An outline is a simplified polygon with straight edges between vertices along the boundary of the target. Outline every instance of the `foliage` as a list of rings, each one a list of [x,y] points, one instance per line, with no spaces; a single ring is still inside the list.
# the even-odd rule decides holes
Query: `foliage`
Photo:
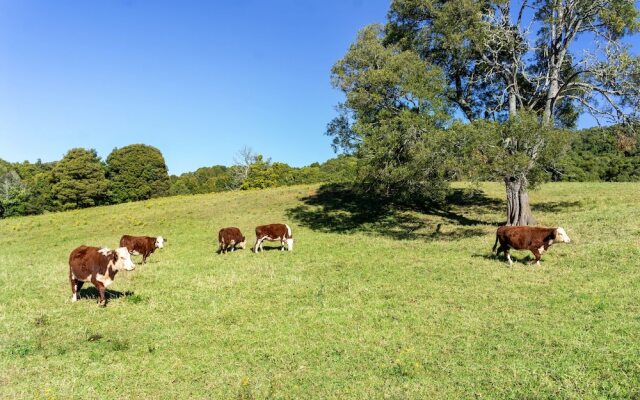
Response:
[[[171,183],[168,195],[193,194],[199,194],[217,192],[226,190],[230,180],[229,168],[221,165],[216,165],[211,167],[202,167],[193,172],[184,173],[179,176],[171,176]]]
[[[474,179],[489,180],[500,180],[507,176],[514,176],[525,180],[531,189],[550,179],[549,171],[559,170],[558,161],[566,151],[570,143],[570,133],[565,130],[556,129],[548,126],[540,125],[538,117],[532,114],[522,113],[501,124],[485,120],[479,120],[467,125],[457,124],[450,130],[465,139],[467,149],[461,153],[470,155],[468,166],[468,175]]]
[[[327,134],[334,136],[334,146],[340,146],[347,152],[354,152],[358,159],[358,178],[366,189],[384,196],[392,196],[400,200],[419,202],[442,199],[446,187],[445,180],[448,155],[444,143],[441,129],[447,118],[445,104],[440,96],[443,91],[443,83],[440,69],[432,66],[420,59],[416,53],[402,50],[399,46],[384,44],[382,27],[372,24],[360,31],[356,40],[342,59],[335,64],[332,70],[332,83],[345,93],[346,101],[341,107],[342,113],[328,127]],[[352,125],[344,125],[349,118],[353,121]]]
[[[447,78],[447,97],[468,120],[485,119],[503,120],[519,111],[532,111],[543,116],[543,122],[572,128],[580,112],[586,111],[612,122],[621,122],[638,117],[640,100],[637,82],[640,57],[632,55],[620,41],[622,37],[637,32],[640,27],[638,9],[632,0],[556,1],[547,0],[533,1],[492,0],[488,1],[394,0],[389,11],[389,20],[385,28],[385,41],[416,51],[425,61],[442,67]],[[578,45],[577,38],[588,38],[589,47]]]
[[[154,147],[142,144],[132,144],[119,149],[115,148],[107,158],[107,176],[110,182],[111,201],[115,203],[144,200],[165,195],[169,190],[170,182],[165,161],[160,151]]]
[[[105,167],[98,156],[95,150],[88,150],[80,148],[73,148],[55,166],[51,172],[51,197],[53,207],[58,210],[64,210],[89,207],[108,203],[108,189],[109,183],[105,176]]]
[[[570,181],[640,181],[640,146],[638,146],[638,134],[636,130],[630,132],[619,125],[605,128],[598,127],[575,132],[571,148],[561,162],[562,169],[553,175],[555,180]]]

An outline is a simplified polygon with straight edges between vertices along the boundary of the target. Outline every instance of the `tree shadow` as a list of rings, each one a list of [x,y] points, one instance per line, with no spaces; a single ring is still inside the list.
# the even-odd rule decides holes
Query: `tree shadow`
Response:
[[[567,201],[551,202],[532,204],[531,208],[533,212],[560,213],[567,210],[581,207],[584,205],[582,201],[578,200],[579,201]]]
[[[498,221],[479,219],[474,216],[484,216],[495,213],[502,208],[502,202],[488,197],[480,191],[469,189],[452,189],[445,202],[447,206],[427,205],[418,208],[401,205],[360,192],[345,184],[329,184],[321,186],[315,194],[299,199],[304,203],[287,211],[287,215],[301,225],[317,231],[336,233],[346,233],[363,232],[376,234],[398,239],[455,240],[487,234],[486,229],[478,227],[484,225],[495,225]]]
[[[92,299],[97,300],[99,297],[99,292],[93,285],[88,287],[83,287],[78,293],[81,299]],[[130,291],[123,292],[115,290],[109,289],[105,289],[105,300],[113,299],[130,296],[134,295],[134,292]]]

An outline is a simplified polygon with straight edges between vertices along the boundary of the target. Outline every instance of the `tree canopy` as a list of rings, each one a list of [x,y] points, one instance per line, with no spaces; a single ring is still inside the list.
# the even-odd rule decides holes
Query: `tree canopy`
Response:
[[[57,209],[65,210],[79,208],[83,208],[108,203],[108,188],[109,184],[105,176],[105,166],[97,155],[96,151],[79,148],[73,148],[56,165],[51,172],[51,195],[53,206]]]
[[[111,200],[116,203],[131,201],[143,200],[164,195],[169,191],[170,183],[168,172],[162,153],[157,148],[142,144],[132,144],[112,151],[107,158],[107,176],[110,182]]]

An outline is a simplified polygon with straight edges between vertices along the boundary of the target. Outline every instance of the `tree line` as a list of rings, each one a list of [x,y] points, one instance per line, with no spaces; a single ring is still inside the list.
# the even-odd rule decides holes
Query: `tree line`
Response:
[[[234,190],[247,190],[308,183],[349,181],[354,177],[355,161],[352,157],[342,156],[320,163],[316,163],[300,168],[292,167],[282,162],[274,162],[247,148],[240,151],[237,164],[230,167],[219,165],[200,168],[193,172],[170,176],[163,156],[159,149],[142,143],[114,149],[104,161],[91,149],[75,148],[68,151],[61,160],[53,162],[34,162],[10,163],[0,159],[0,217],[28,215],[136,201],[165,196],[195,194]]]
[[[236,190],[248,190],[302,184],[341,182],[359,184],[369,172],[361,160],[354,156],[340,155],[323,163],[315,163],[299,168],[270,160],[246,147],[239,152],[232,166],[216,165],[169,177],[163,154],[156,148],[140,143],[116,149],[103,161],[93,149],[71,149],[60,161],[44,163],[40,161],[34,162],[9,163],[0,159],[0,217],[26,215],[142,200],[165,196],[199,194]],[[618,125],[604,128],[593,128],[577,131],[571,135],[569,148],[552,168],[542,169],[543,180],[564,181],[640,181],[640,147],[636,136],[629,136]],[[471,179],[492,180],[492,173],[480,170],[473,174],[461,175],[459,179]]]

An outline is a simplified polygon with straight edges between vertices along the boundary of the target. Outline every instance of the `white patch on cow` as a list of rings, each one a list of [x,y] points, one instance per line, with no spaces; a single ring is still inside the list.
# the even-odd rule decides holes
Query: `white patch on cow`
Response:
[[[98,250],[98,252],[104,256],[106,257],[107,256],[111,253],[111,250],[108,248],[104,247]]]
[[[164,238],[161,236],[160,236],[156,238],[156,241],[155,246],[158,248],[163,248],[164,246]]]
[[[106,287],[113,283],[113,280],[107,276],[106,275],[98,274],[96,275],[96,279],[99,283],[100,282]]]
[[[246,243],[246,241],[241,241],[243,242],[239,242],[236,246],[236,247],[241,249],[245,249]]]
[[[129,253],[127,247],[121,247],[116,250],[118,256],[118,260],[114,265],[114,269],[117,270],[125,269],[129,272],[135,268],[135,264],[132,261]]]
[[[541,265],[539,259],[537,262],[536,260],[536,265],[539,266]]]
[[[514,265],[513,264],[513,262],[511,258],[510,254],[507,254],[507,258],[510,266]]]
[[[291,229],[289,225],[285,224],[285,225],[287,229],[287,237],[292,237],[292,233]]]
[[[72,302],[76,302],[78,299],[77,300],[77,295],[78,294],[74,293],[71,300]]]
[[[569,243],[571,241],[566,232],[562,227],[558,227],[556,231],[557,233],[557,238],[565,243]]]
[[[130,253],[133,255],[137,255],[136,256],[140,255],[140,253],[138,251],[134,250]]]
[[[293,239],[291,238],[289,239],[287,239],[287,245],[288,251],[292,251],[293,249]]]
[[[545,252],[543,251],[545,251],[544,246],[541,246],[538,250],[541,255]]]

